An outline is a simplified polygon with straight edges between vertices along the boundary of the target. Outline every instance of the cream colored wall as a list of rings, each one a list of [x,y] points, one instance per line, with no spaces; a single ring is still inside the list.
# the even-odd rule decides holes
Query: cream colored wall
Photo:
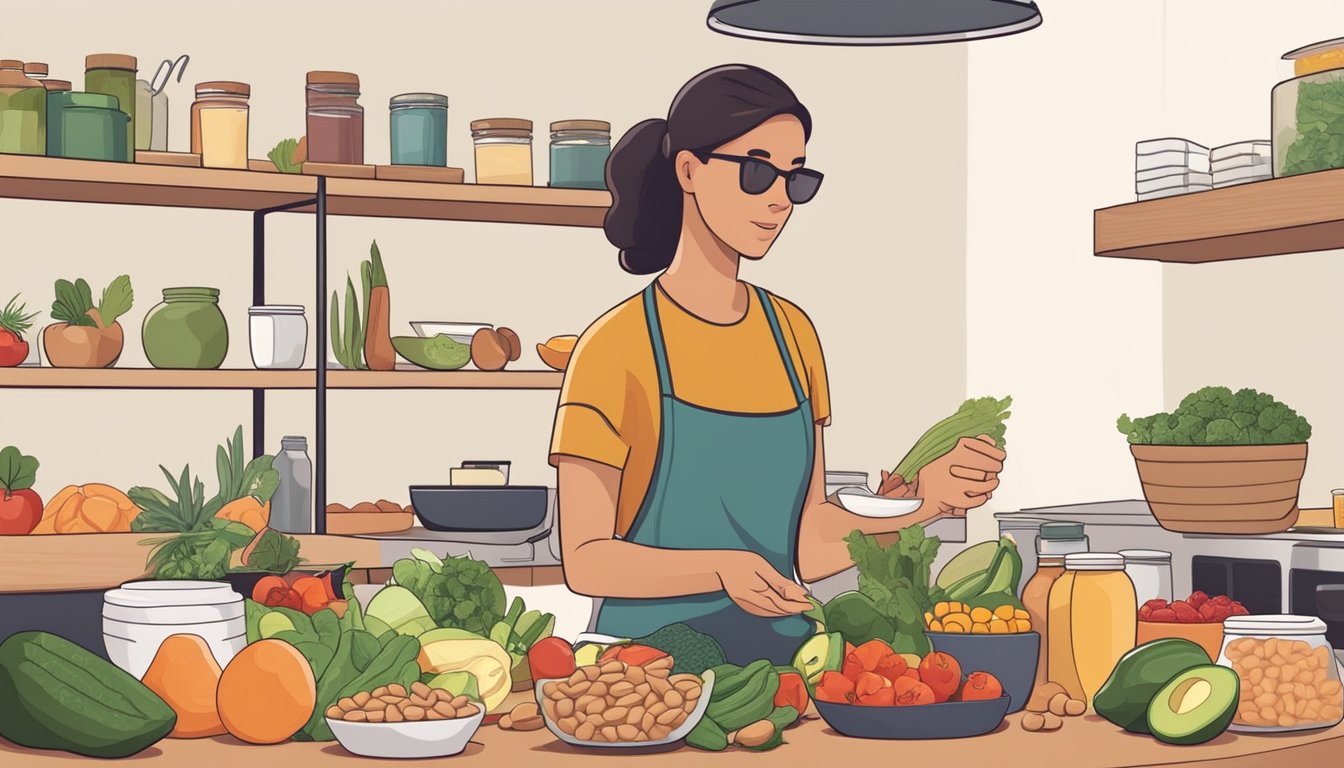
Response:
[[[1150,0],[1099,0],[1085,3],[1043,2],[1044,25],[1027,34],[970,45],[967,234],[968,393],[1015,397],[1008,435],[1010,458],[1000,491],[985,509],[971,513],[969,540],[997,535],[991,512],[1094,500],[1137,497],[1139,489],[1125,443],[1113,426],[1121,411],[1147,412],[1162,407],[1162,276],[1153,264],[1098,259],[1092,256],[1092,209],[1133,199],[1133,141],[1167,131],[1160,119],[1161,55],[1161,3]]]
[[[368,161],[387,162],[387,98],[402,91],[431,90],[449,94],[450,163],[470,165],[469,120],[504,115],[534,119],[600,118],[621,131],[640,119],[664,114],[676,88],[701,69],[735,60],[765,66],[789,82],[817,116],[808,158],[829,175],[820,198],[797,212],[778,248],[744,275],[801,304],[819,328],[831,374],[835,421],[827,435],[831,468],[871,470],[893,465],[920,430],[960,402],[965,390],[966,75],[966,49],[959,47],[859,50],[771,45],[721,37],[704,28],[705,0],[469,3],[397,2],[393,12],[354,2],[230,2],[226,11],[188,22],[184,4],[139,0],[112,13],[79,1],[51,0],[8,10],[8,28],[54,30],[7,42],[4,55],[49,62],[53,77],[82,81],[83,55],[103,50],[136,54],[146,77],[160,58],[192,54],[184,83],[171,86],[171,149],[186,149],[191,82],[233,78],[252,83],[250,154],[260,159],[277,140],[303,132],[303,75],[309,69],[344,69],[362,76]],[[329,225],[331,283],[338,286],[378,238],[390,277],[394,331],[409,334],[408,320],[431,319],[491,322],[515,327],[526,344],[521,368],[539,367],[532,344],[553,334],[581,331],[597,314],[640,288],[643,280],[621,274],[612,249],[598,230],[335,218]],[[240,213],[2,201],[7,230],[7,290],[23,292],[31,307],[48,307],[54,278],[84,276],[98,288],[122,271],[132,275],[137,296],[121,366],[144,366],[137,328],[164,286],[202,284],[219,287],[233,340],[226,366],[247,368],[246,311],[250,297],[250,216]],[[517,483],[553,483],[545,457],[555,393],[337,392],[330,395],[330,500],[349,503],[384,496],[403,501],[408,483],[445,482],[447,467],[466,457],[513,458]],[[6,438],[42,460],[38,490],[48,496],[67,483],[162,484],[157,462],[177,471],[187,461],[214,488],[213,446],[250,417],[247,393],[6,391]],[[304,303],[314,320],[312,218],[280,214],[269,224],[269,303]],[[312,396],[274,392],[269,399],[268,444],[277,448],[280,434],[312,434]],[[545,179],[545,136],[539,133],[535,154],[538,179]]]
[[[1272,393],[1307,417],[1313,425],[1310,457],[1300,497],[1303,507],[1330,506],[1330,489],[1344,486],[1344,412],[1339,398],[1344,338],[1336,289],[1344,282],[1344,254],[1337,251],[1195,266],[1164,266],[1166,405],[1173,408],[1186,393],[1206,385],[1248,386]],[[1271,136],[1270,88],[1292,75],[1290,63],[1279,60],[1284,52],[1344,31],[1344,5],[1330,0],[1297,0],[1275,3],[1270,13],[1265,4],[1248,1],[1194,0],[1167,3],[1167,75],[1164,108],[1170,133],[1211,145]]]

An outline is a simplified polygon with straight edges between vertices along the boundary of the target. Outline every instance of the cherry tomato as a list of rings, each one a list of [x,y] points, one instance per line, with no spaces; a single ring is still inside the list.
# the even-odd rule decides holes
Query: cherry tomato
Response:
[[[271,605],[265,601],[273,589],[280,588],[288,591],[288,585],[281,577],[273,575],[268,575],[258,580],[253,589],[251,597],[253,601],[267,605]]]

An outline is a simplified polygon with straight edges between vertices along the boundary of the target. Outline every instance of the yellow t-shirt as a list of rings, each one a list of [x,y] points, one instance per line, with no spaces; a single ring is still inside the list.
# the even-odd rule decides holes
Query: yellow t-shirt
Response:
[[[623,470],[617,509],[617,534],[627,532],[649,488],[659,444],[659,383],[640,293],[607,312],[587,329],[578,342],[564,378],[551,444],[550,463],[555,466],[561,456],[581,457]],[[679,307],[658,285],[656,298],[675,397],[700,407],[735,413],[776,413],[795,408],[796,401],[764,311],[754,290],[749,290],[749,308],[742,320],[726,325],[708,322]],[[819,339],[809,318],[794,304],[771,295],[772,304],[816,423],[829,425],[830,407],[826,371]]]

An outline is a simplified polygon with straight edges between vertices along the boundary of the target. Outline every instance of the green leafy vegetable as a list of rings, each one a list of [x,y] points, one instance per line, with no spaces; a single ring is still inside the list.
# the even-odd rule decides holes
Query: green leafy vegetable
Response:
[[[78,326],[96,327],[96,323],[87,313],[94,308],[90,286],[84,279],[80,278],[73,285],[69,280],[58,279],[55,284],[55,292],[56,298],[52,306],[51,315],[55,320]]]
[[[1296,115],[1297,138],[1286,148],[1281,176],[1286,176],[1344,167],[1344,80],[1337,78],[1320,82],[1303,81],[1298,85]]]
[[[465,556],[440,559],[422,550],[414,549],[412,558],[404,558],[394,562],[393,579],[396,584],[408,588],[422,603],[439,627],[459,628],[486,637],[505,616],[505,594],[502,584],[486,563]]]
[[[363,359],[363,344],[365,328],[367,321],[367,297],[365,303],[363,321],[361,321],[360,307],[352,280],[348,276],[345,294],[344,325],[340,321],[342,315],[337,292],[333,290],[329,321],[332,352],[339,364],[349,370],[368,368]]]
[[[1226,387],[1205,387],[1186,396],[1175,411],[1133,419],[1123,413],[1117,421],[1117,428],[1131,444],[1204,446],[1211,445],[1269,445],[1307,442],[1313,432],[1308,421],[1287,405],[1277,401],[1270,395],[1247,388],[1234,392]]]
[[[38,312],[26,313],[26,304],[18,304],[20,294],[15,294],[0,311],[0,330],[10,331],[21,339],[32,326],[32,320],[38,316]]]
[[[300,545],[296,539],[269,528],[260,534],[256,544],[245,564],[251,568],[272,573],[287,573],[297,567],[301,561],[299,554]]]
[[[913,483],[922,468],[952,450],[961,438],[988,435],[994,439],[999,448],[1005,447],[1006,422],[1012,413],[1006,409],[1013,403],[1011,396],[1000,400],[991,396],[966,400],[954,414],[937,423],[922,435],[892,473],[900,476],[908,483]]]
[[[31,456],[23,455],[17,447],[7,446],[0,453],[0,488],[3,492],[0,498],[8,498],[13,491],[32,488],[36,478],[36,473],[40,465],[38,460]]]
[[[927,537],[921,525],[901,529],[899,541],[883,548],[875,538],[856,530],[846,537],[850,555],[858,570],[858,589],[896,629],[892,647],[899,653],[927,654],[931,647],[924,631],[923,615],[941,598],[941,590],[931,582],[931,566],[937,555],[941,541],[936,537]]]
[[[109,327],[119,318],[132,308],[134,295],[129,275],[121,275],[114,279],[103,291],[97,310],[98,317],[103,327]]]
[[[228,573],[230,557],[235,550],[247,545],[256,534],[251,529],[239,523],[215,519],[207,529],[183,533],[170,537],[146,540],[140,543],[153,546],[147,565],[154,578],[174,580],[219,580]]]
[[[284,173],[301,173],[302,165],[293,161],[298,144],[297,139],[289,138],[281,141],[268,153],[268,157],[279,172]]]

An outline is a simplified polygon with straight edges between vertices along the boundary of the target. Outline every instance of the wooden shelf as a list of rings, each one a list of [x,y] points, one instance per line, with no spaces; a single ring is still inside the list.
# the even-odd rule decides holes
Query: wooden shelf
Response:
[[[358,371],[336,370],[328,372],[328,388],[333,389],[439,389],[512,390],[558,390],[563,380],[563,373],[554,371],[511,371],[489,372],[472,370],[439,372],[416,369],[400,369],[393,371]]]
[[[218,390],[255,389],[313,389],[315,385],[315,372],[311,370],[265,370],[243,369],[193,370],[164,370],[149,368],[121,368],[91,369],[36,367],[0,368],[0,388],[129,389],[195,389]]]
[[[80,160],[0,154],[0,197],[56,201],[253,211],[312,198],[316,190],[316,180],[301,175]]]
[[[0,198],[252,211],[284,205],[312,198],[316,193],[316,177],[296,174],[92,161],[0,154]],[[611,198],[606,191],[529,187],[433,183],[331,177],[327,179],[328,213],[333,215],[593,227],[601,227]],[[295,211],[312,213],[312,205]]]
[[[0,368],[0,388],[106,389],[287,390],[312,390],[315,386],[315,372],[311,370],[264,370],[242,369],[198,370],[169,370],[130,368],[86,369],[36,367]],[[401,369],[387,372],[328,370],[328,386],[332,389],[366,389],[370,390],[411,389],[543,390],[559,390],[564,373],[552,371],[503,371],[499,372],[467,371],[436,372],[417,369]]]
[[[1094,212],[1094,252],[1101,256],[1183,263],[1202,263],[1344,248],[1344,170],[1333,170],[1106,208]]]
[[[612,198],[606,191],[466,184],[448,184],[331,177],[327,179],[328,211],[330,215],[395,218],[495,222],[587,227],[601,227]]]

